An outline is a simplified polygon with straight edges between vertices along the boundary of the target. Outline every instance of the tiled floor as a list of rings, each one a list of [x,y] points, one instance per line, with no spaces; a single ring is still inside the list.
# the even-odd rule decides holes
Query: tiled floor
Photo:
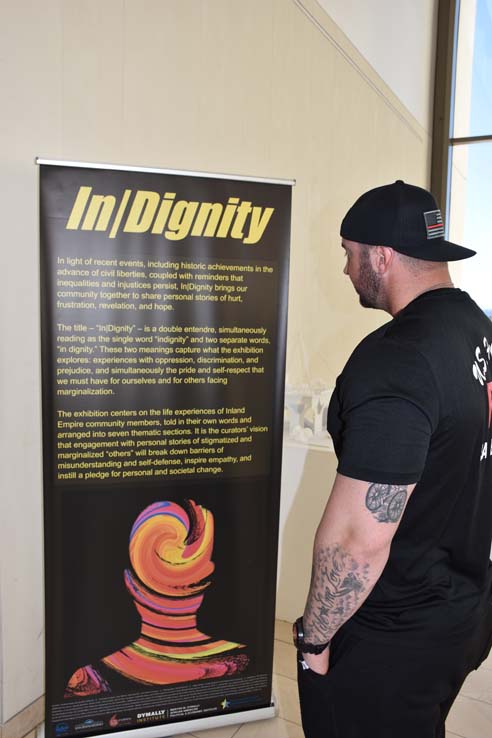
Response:
[[[279,709],[279,717],[270,720],[203,731],[198,733],[188,734],[179,738],[304,738],[300,722],[295,667],[295,654],[291,639],[291,624],[277,620],[275,632],[274,691]],[[465,683],[460,694],[453,707],[447,721],[446,738],[492,738],[492,654],[477,672],[472,672]]]

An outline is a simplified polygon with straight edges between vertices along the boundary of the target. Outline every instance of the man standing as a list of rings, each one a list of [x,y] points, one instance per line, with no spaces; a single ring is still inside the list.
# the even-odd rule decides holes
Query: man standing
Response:
[[[441,214],[431,193],[399,181],[364,193],[346,214],[340,230],[346,257],[344,273],[349,276],[363,306],[386,310],[393,319],[366,337],[355,349],[338,380],[329,409],[328,426],[338,459],[337,477],[315,537],[311,585],[304,614],[293,627],[299,653],[298,680],[305,738],[440,738],[445,735],[444,720],[468,672],[478,667],[490,649],[492,637],[492,567],[489,559],[492,539],[492,324],[467,294],[453,287],[446,262],[471,257],[475,252],[445,241]]]

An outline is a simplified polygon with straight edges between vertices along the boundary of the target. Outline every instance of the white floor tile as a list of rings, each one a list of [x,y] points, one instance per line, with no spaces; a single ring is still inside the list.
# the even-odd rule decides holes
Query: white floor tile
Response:
[[[292,624],[285,621],[279,620],[275,620],[275,639],[282,641],[289,644],[293,644],[292,637]]]
[[[480,667],[480,669],[487,669],[492,670],[492,652],[491,652],[487,659],[484,661]]]
[[[230,726],[225,726],[220,728],[216,728],[208,729],[202,731],[196,732],[191,734],[192,738],[233,738],[241,726],[240,724]],[[178,735],[176,738],[180,738]]]
[[[487,702],[492,704],[492,669],[485,669],[481,667],[479,670],[471,672],[467,678],[460,692],[460,695]]]
[[[293,644],[289,644],[279,640],[275,640],[274,647],[274,673],[296,680],[297,678],[296,655],[296,651]]]
[[[237,733],[235,738],[304,738],[303,730],[300,726],[277,717],[272,719],[250,723],[243,725]]]
[[[193,738],[231,738],[235,736],[241,726],[240,724],[235,724],[233,725],[228,725],[223,727],[217,728],[208,729],[203,731],[196,732],[192,734]]]
[[[492,705],[480,701],[467,698],[463,696],[459,696],[452,707],[445,726],[451,731],[465,738],[490,738],[492,735]]]
[[[295,723],[301,725],[301,720],[298,696],[297,682],[282,675],[275,674],[273,678],[273,690],[276,700],[280,717],[284,718],[286,721]]]

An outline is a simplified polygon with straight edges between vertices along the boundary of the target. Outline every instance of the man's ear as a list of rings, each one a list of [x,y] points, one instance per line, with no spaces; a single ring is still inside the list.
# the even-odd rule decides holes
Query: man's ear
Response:
[[[372,250],[373,261],[372,265],[374,270],[380,275],[385,274],[392,263],[394,258],[394,251],[391,247],[381,246],[375,246]]]

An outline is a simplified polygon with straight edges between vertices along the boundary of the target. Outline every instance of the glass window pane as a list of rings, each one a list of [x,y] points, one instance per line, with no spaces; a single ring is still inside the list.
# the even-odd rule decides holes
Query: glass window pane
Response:
[[[456,63],[454,110],[454,123],[451,127],[453,137],[492,135],[492,0],[461,0],[459,10],[458,43]]]
[[[456,263],[455,280],[460,287],[468,292],[492,319],[492,229],[490,223],[490,213],[492,205],[492,142],[452,146],[450,214],[449,221],[449,240],[477,251],[477,255],[469,259]]]

